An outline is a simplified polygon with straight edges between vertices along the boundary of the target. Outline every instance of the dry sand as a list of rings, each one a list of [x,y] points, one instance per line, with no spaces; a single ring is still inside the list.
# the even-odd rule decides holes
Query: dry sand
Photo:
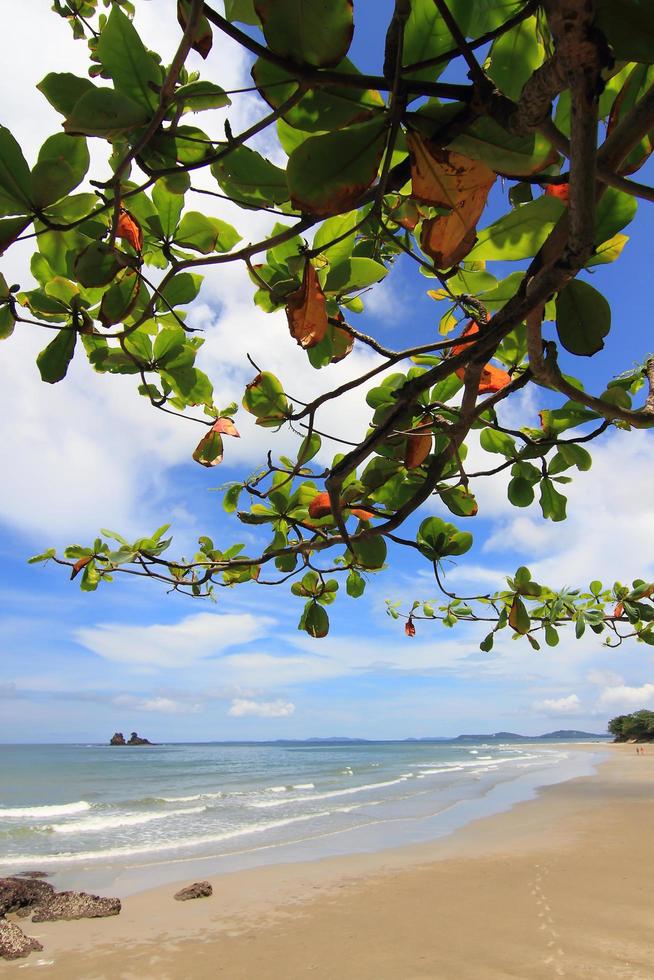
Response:
[[[0,967],[0,976],[14,978],[40,974],[54,980],[297,980],[485,980],[571,978],[654,980],[654,849],[651,842],[654,813],[654,746],[638,757],[633,746],[610,746],[611,756],[595,775],[544,789],[536,800],[517,805],[511,812],[480,820],[433,845],[214,876],[214,897],[185,903],[172,901],[178,886],[168,886],[127,898],[120,917],[105,920],[20,925],[44,944],[44,952]]]

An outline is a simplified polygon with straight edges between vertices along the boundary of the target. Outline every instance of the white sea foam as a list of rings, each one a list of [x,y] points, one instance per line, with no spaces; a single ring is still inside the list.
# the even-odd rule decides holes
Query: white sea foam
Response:
[[[74,803],[64,804],[58,804],[28,807],[0,808],[0,818],[33,818],[38,819],[50,817],[63,816],[84,812],[91,809],[91,804],[85,801],[79,801]]]
[[[330,816],[332,811],[327,810],[278,820],[263,822],[213,835],[198,836],[163,842],[98,850],[77,852],[63,852],[45,855],[39,854],[12,855],[11,860],[12,865],[22,865],[37,862],[44,865],[66,863],[76,863],[97,860],[123,858],[145,853],[169,851],[216,843],[231,839],[276,829],[287,825]]]
[[[192,802],[205,799],[215,799],[222,798],[225,794],[221,792],[216,792],[212,793],[202,793],[185,796],[163,797],[156,797],[154,800],[168,803],[183,802]]]
[[[252,807],[265,809],[280,806],[287,805],[294,802],[300,802],[315,801],[357,793],[398,784],[404,782],[405,778],[401,777],[396,779],[336,790],[315,794],[303,796],[298,800],[280,800],[256,802],[249,804]]]
[[[311,782],[310,783],[294,784],[292,788],[298,790],[312,789],[315,788],[315,784]]]
[[[129,826],[135,826],[158,820],[203,812],[207,807],[202,806],[156,813],[127,813],[93,817],[50,826],[48,829],[60,834],[85,833],[92,833]]]
[[[285,785],[283,786],[279,786],[267,787],[267,791],[270,792],[277,793],[286,792],[287,788]]]

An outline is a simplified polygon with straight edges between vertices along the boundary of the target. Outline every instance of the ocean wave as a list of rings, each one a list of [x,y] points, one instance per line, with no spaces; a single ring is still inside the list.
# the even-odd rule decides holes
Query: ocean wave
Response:
[[[64,816],[84,812],[91,809],[91,804],[85,801],[78,801],[67,804],[57,804],[27,807],[0,808],[0,818],[33,818],[38,819],[48,817]]]
[[[252,802],[248,805],[255,808],[266,809],[285,805],[296,802],[304,802],[321,800],[336,797],[353,794],[398,784],[406,781],[406,777],[401,777],[395,779],[336,790],[304,796],[291,800],[277,800]]]
[[[129,813],[92,817],[60,824],[51,825],[47,829],[59,834],[86,833],[91,833],[128,826],[135,826],[158,820],[167,819],[173,817],[199,813],[205,811],[205,806],[196,807],[155,813]]]
[[[184,796],[164,797],[155,797],[153,802],[163,802],[167,803],[182,802],[192,802],[205,799],[214,799],[223,798],[226,794],[219,792],[214,792],[212,793],[202,793]]]
[[[292,787],[293,789],[298,790],[313,789],[315,788],[315,784],[311,782],[307,783],[299,784],[294,784]]]
[[[12,855],[5,863],[10,860],[12,865],[23,865],[37,862],[42,865],[48,865],[64,863],[76,863],[88,861],[129,857],[146,853],[171,851],[222,842],[222,841],[276,829],[287,825],[330,816],[332,811],[327,810],[273,821],[267,821],[216,834],[184,838],[173,841],[165,841],[132,846],[75,852],[69,851],[56,854],[34,854]]]

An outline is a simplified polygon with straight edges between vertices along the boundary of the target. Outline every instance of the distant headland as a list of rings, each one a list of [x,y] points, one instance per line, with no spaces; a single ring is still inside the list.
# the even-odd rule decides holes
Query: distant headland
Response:
[[[146,738],[140,737],[137,732],[132,732],[128,741],[126,740],[122,732],[115,732],[111,738],[109,744],[112,746],[123,746],[127,745],[131,746],[154,745]]]

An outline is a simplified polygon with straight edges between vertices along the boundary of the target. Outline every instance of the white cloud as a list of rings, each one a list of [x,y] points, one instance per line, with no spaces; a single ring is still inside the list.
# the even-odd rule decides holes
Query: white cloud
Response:
[[[579,698],[575,693],[558,699],[545,699],[541,701],[535,702],[533,706],[536,711],[551,715],[559,715],[578,714],[581,709],[581,703]]]
[[[597,711],[624,711],[628,712],[642,708],[651,707],[654,703],[654,683],[645,683],[640,686],[629,686],[624,684],[606,688],[600,695],[597,701]]]
[[[250,614],[227,614],[199,613],[185,618],[176,624],[139,626],[110,623],[74,630],[75,639],[94,653],[104,658],[118,663],[142,665],[164,668],[184,668],[220,654],[227,648],[252,641],[263,634],[273,621],[264,617],[256,617]]]
[[[130,695],[119,695],[111,701],[114,706],[131,710],[167,714],[196,714],[202,710],[201,704],[164,697],[156,696],[149,698],[141,698]]]
[[[238,699],[234,699],[227,713],[233,717],[238,717],[253,716],[267,718],[290,717],[295,711],[295,705],[291,702],[280,700],[265,702],[259,702],[250,700]]]

